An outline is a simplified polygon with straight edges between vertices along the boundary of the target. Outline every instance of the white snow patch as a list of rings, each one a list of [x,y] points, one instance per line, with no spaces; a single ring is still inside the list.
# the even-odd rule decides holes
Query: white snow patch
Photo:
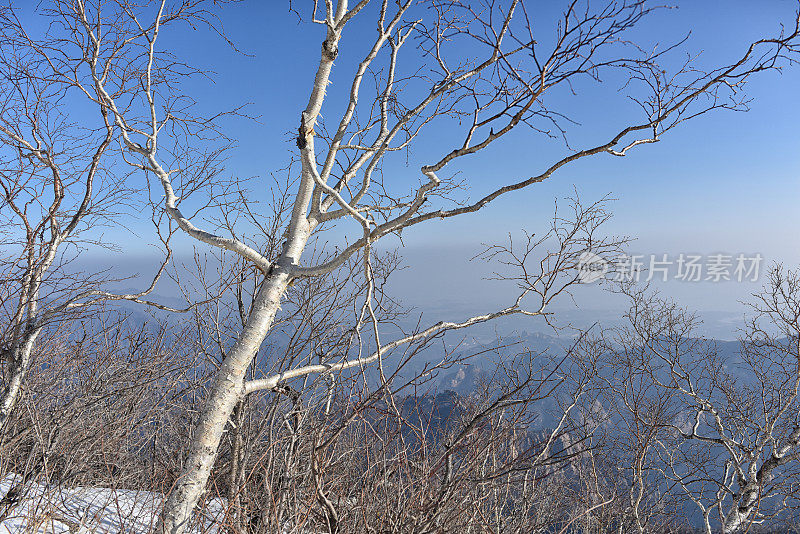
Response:
[[[51,486],[30,482],[23,487],[20,476],[9,474],[0,481],[0,534],[59,534],[63,533],[80,534],[149,534],[155,527],[163,498],[163,494],[145,491],[105,488],[76,487],[70,488]],[[219,498],[208,502],[189,531],[193,534],[216,534],[223,531],[219,526],[224,517],[224,504]],[[13,489],[17,496],[13,499],[6,499],[7,493]],[[16,504],[9,506],[7,502],[13,500]]]

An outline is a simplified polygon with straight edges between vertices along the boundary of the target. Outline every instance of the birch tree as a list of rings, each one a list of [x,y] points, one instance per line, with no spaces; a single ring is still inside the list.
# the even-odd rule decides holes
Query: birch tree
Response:
[[[563,286],[553,280],[577,263],[577,256],[538,279],[525,280],[520,298],[508,307],[469,318],[440,322],[391,340],[383,338],[375,320],[374,243],[407,229],[477,212],[497,199],[535,186],[580,161],[602,157],[621,157],[645,145],[655,143],[687,121],[714,110],[746,108],[743,86],[755,73],[780,68],[795,60],[799,41],[798,17],[775,34],[732,51],[730,63],[714,67],[701,67],[683,41],[650,51],[633,43],[635,27],[656,8],[643,1],[590,3],[568,2],[552,27],[541,27],[535,4],[517,0],[500,2],[416,0],[345,0],[289,4],[310,24],[301,30],[322,41],[319,57],[307,68],[314,73],[305,108],[297,112],[294,184],[282,200],[289,208],[279,247],[270,255],[266,235],[245,238],[232,217],[214,225],[182,209],[191,192],[215,186],[207,165],[186,165],[181,159],[201,136],[215,130],[214,117],[192,117],[190,102],[180,83],[202,70],[182,62],[163,46],[162,32],[184,23],[223,35],[214,4],[193,0],[151,2],[54,0],[48,13],[56,22],[48,39],[37,40],[20,31],[20,40],[50,68],[49,77],[80,91],[102,112],[130,167],[148,174],[163,191],[162,211],[181,231],[202,245],[230,251],[253,265],[259,285],[240,332],[220,365],[189,449],[185,468],[164,506],[161,531],[180,534],[204,490],[229,418],[243,396],[280,387],[287,380],[310,375],[335,373],[384,361],[393,349],[449,331],[517,313],[540,317]],[[260,379],[246,380],[246,371],[273,326],[288,288],[296,281],[324,277],[355,260],[364,283],[359,328],[372,329],[373,349],[322,363],[296,365]],[[560,137],[567,125],[564,111],[551,107],[550,95],[589,82],[599,83],[610,74],[623,79],[624,95],[638,106],[641,118],[608,130],[586,146],[570,148],[565,156],[534,155],[529,177],[500,176],[501,184],[489,186],[469,179],[462,183],[450,170],[473,161],[493,145],[503,143],[512,131]],[[433,144],[437,155],[428,161],[414,161],[415,170],[385,172],[383,164],[420,142]],[[321,255],[305,253],[322,231],[338,227],[348,238]],[[359,59],[353,72],[340,72],[331,88],[336,63],[343,53]],[[345,103],[340,106],[326,98],[346,76]],[[245,197],[222,208],[249,214]],[[446,134],[426,138],[433,125],[444,125]],[[583,252],[594,252],[594,241],[586,240]],[[374,28],[368,34],[352,30],[358,26]],[[467,187],[475,200],[459,193]]]
[[[628,291],[634,302],[628,316],[628,326],[617,331],[609,352],[618,356],[618,363],[626,380],[639,384],[639,408],[627,403],[640,432],[651,442],[641,449],[641,457],[649,456],[650,473],[660,472],[660,478],[700,511],[705,532],[738,533],[770,520],[795,507],[794,496],[800,457],[800,426],[797,419],[800,382],[798,339],[800,332],[800,279],[797,272],[776,266],[769,273],[764,290],[753,298],[751,318],[742,333],[738,354],[721,354],[716,344],[697,335],[698,319],[673,303],[640,289]],[[647,481],[641,474],[636,483],[641,494],[663,485],[657,480]]]
[[[114,165],[114,117],[101,107],[94,107],[92,115],[74,111],[63,102],[74,102],[74,89],[51,75],[51,67],[26,39],[13,10],[0,8],[0,91],[4,95],[0,107],[0,218],[2,242],[0,246],[0,309],[3,325],[0,331],[0,354],[4,363],[0,404],[0,430],[4,428],[19,398],[40,336],[47,329],[55,329],[68,318],[74,319],[90,307],[109,300],[135,300],[144,303],[163,272],[169,257],[169,228],[159,236],[167,255],[149,287],[137,293],[115,294],[104,290],[104,283],[110,282],[108,273],[84,273],[74,261],[82,250],[107,246],[96,229],[113,226],[120,207],[135,201],[136,196],[125,183],[126,165]]]

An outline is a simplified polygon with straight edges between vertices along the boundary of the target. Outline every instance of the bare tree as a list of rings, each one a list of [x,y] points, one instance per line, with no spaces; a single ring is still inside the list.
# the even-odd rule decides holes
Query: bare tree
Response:
[[[271,383],[276,396],[247,396],[237,406],[223,444],[210,492],[230,499],[229,521],[241,532],[313,527],[354,531],[368,528],[360,522],[391,513],[397,529],[425,531],[435,517],[440,530],[454,529],[462,520],[460,499],[466,498],[468,485],[463,477],[479,476],[479,458],[495,463],[497,469],[482,485],[481,495],[490,495],[499,488],[519,499],[517,478],[524,472],[532,492],[540,491],[534,480],[567,456],[558,438],[565,430],[571,406],[567,398],[581,398],[586,382],[566,385],[567,366],[575,372],[576,364],[563,365],[565,359],[529,361],[521,356],[512,363],[502,364],[480,398],[468,400],[477,403],[474,423],[467,420],[462,434],[454,435],[449,453],[437,435],[437,423],[414,422],[409,405],[438,372],[464,360],[449,350],[421,368],[413,366],[416,355],[444,333],[444,328],[426,337],[413,330],[405,337],[417,339],[394,347],[384,344],[380,359],[377,353],[359,356],[373,332],[362,297],[365,290],[361,263],[349,262],[348,267],[318,278],[301,280],[291,286],[282,303],[282,318],[273,325],[273,334],[280,332],[280,344],[264,346],[248,371],[251,384]],[[549,232],[487,249],[483,256],[503,267],[498,277],[515,282],[529,301],[535,294],[539,310],[574,286],[580,274],[576,267],[587,247],[606,257],[619,252],[620,241],[602,237],[600,227],[609,218],[605,201],[586,206],[576,202],[557,212]],[[235,290],[237,301],[215,300],[195,311],[202,312],[197,331],[202,351],[212,353],[213,365],[218,366],[228,349],[225,341],[244,324],[256,287],[251,292]],[[376,485],[398,455],[414,458],[402,486],[425,501],[426,513],[410,510],[406,514],[374,496],[391,488]],[[373,256],[374,320],[384,331],[404,312],[383,293],[384,280],[396,270],[395,254]],[[534,439],[527,429],[532,405],[556,392],[565,402],[562,423]],[[448,490],[431,485],[442,475],[441,456],[458,456],[478,434],[485,448],[460,464],[453,476],[465,483],[447,482]],[[238,270],[230,265],[218,270],[238,279],[233,285],[249,282],[246,263]],[[356,440],[375,433],[388,435],[363,450]],[[361,517],[342,507],[342,500],[363,502]],[[480,521],[509,525],[513,521],[505,516]],[[526,452],[503,445],[512,435]],[[503,414],[496,426],[481,423],[498,413]],[[302,368],[301,373],[280,372],[287,368]],[[369,370],[372,361],[378,364],[374,373]],[[497,501],[506,514],[511,509]]]
[[[162,531],[181,533],[208,480],[228,421],[245,394],[279,388],[287,379],[381,363],[392,349],[452,330],[512,314],[542,315],[554,288],[546,286],[545,297],[526,310],[521,299],[505,309],[462,320],[438,323],[389,341],[382,338],[375,315],[374,243],[409,227],[479,211],[497,198],[542,182],[573,162],[600,155],[625,156],[633,147],[653,143],[685,121],[716,109],[743,109],[747,102],[741,90],[753,73],[782,67],[796,58],[799,37],[798,18],[781,34],[754,42],[727,65],[704,70],[691,59],[674,66],[671,57],[683,49],[683,42],[649,53],[632,44],[628,33],[654,9],[644,2],[569,3],[551,31],[538,27],[530,5],[519,0],[503,2],[375,1],[310,3],[307,17],[325,33],[307,105],[298,120],[296,180],[280,202],[288,208],[288,221],[273,234],[246,238],[234,227],[235,215],[206,228],[180,208],[190,194],[216,187],[208,171],[216,153],[203,154],[196,165],[186,164],[187,147],[215,128],[212,117],[192,118],[179,82],[198,72],[161,48],[162,31],[183,22],[208,24],[222,34],[214,14],[200,0],[162,3],[54,1],[49,14],[57,22],[46,39],[36,40],[19,30],[15,38],[49,68],[48,77],[80,91],[98,108],[121,143],[126,162],[154,177],[164,191],[163,212],[187,235],[207,245],[234,252],[253,265],[258,288],[235,343],[226,350],[196,430],[183,473],[165,504]],[[563,133],[564,114],[548,106],[546,97],[583,79],[598,81],[609,71],[623,77],[626,95],[641,107],[642,119],[609,132],[595,143],[548,162],[535,162],[536,174],[479,192],[477,201],[466,200],[458,191],[463,185],[444,171],[473,157],[520,127],[549,136]],[[370,327],[372,347],[352,360],[348,352],[321,364],[289,365],[272,376],[247,381],[247,369],[273,326],[288,289],[297,282],[328,275],[354,262],[359,266],[364,289],[356,328]],[[435,140],[440,155],[421,166],[419,177],[385,179],[382,164],[424,137],[433,123],[446,125],[448,133]],[[361,45],[361,60],[353,73],[343,110],[329,109],[321,119],[334,65],[344,42],[352,53]],[[355,224],[358,231],[340,246],[316,255],[303,252],[322,244],[316,238],[324,229]],[[224,212],[253,214],[244,197],[236,199],[223,193],[224,200],[209,201]],[[358,23],[377,29],[370,38],[347,39]],[[594,252],[594,241],[586,241],[585,252]]]
[[[89,247],[111,245],[103,242],[98,229],[111,226],[122,207],[139,200],[124,178],[131,171],[124,165],[114,164],[118,154],[114,149],[114,118],[102,107],[93,108],[94,116],[70,108],[65,102],[75,103],[75,90],[51,75],[52,67],[24,38],[13,10],[5,6],[0,11],[0,89],[3,95],[0,111],[0,218],[2,226],[2,249],[0,253],[0,311],[3,325],[0,331],[0,353],[4,362],[2,390],[0,401],[0,430],[4,427],[19,397],[40,335],[48,328],[58,330],[60,322],[76,317],[88,307],[110,300],[142,300],[154,288],[170,256],[168,244],[170,229],[160,236],[166,255],[149,288],[135,294],[113,294],[103,290],[102,284],[110,278],[102,273],[84,273],[74,261],[80,252]]]
[[[616,390],[626,387],[625,405],[636,428],[628,427],[626,434],[636,433],[641,442],[633,472],[637,497],[666,485],[681,494],[701,512],[705,532],[738,533],[793,510],[800,455],[800,425],[797,418],[800,371],[800,280],[797,273],[777,266],[771,270],[764,291],[756,296],[752,308],[755,314],[744,331],[737,354],[722,354],[716,344],[696,335],[697,318],[671,303],[639,289],[628,291],[634,302],[628,315],[629,326],[617,331],[609,348],[618,369]],[[638,467],[644,458],[651,476],[644,476]],[[632,404],[634,384],[637,404]]]
[[[592,434],[593,447],[589,466],[594,484],[615,496],[614,506],[609,506],[609,529],[642,533],[654,531],[667,532],[689,522],[684,510],[685,496],[675,491],[676,483],[663,476],[662,444],[665,437],[670,435],[675,421],[682,412],[671,391],[662,388],[646,373],[642,372],[638,363],[644,348],[636,342],[620,335],[618,330],[611,329],[600,332],[594,341],[603,347],[599,365],[603,370],[598,376],[595,390],[581,411],[584,417],[593,421],[596,430]]]

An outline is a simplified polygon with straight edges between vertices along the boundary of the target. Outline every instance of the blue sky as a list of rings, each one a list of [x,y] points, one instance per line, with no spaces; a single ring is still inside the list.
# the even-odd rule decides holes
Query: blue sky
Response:
[[[478,265],[464,266],[462,261],[477,252],[481,242],[502,241],[508,232],[544,229],[555,199],[571,195],[574,187],[586,201],[609,194],[616,199],[610,231],[636,238],[630,250],[640,253],[761,253],[766,260],[800,265],[800,209],[800,141],[798,137],[800,66],[780,74],[771,72],[755,77],[746,90],[753,100],[749,113],[717,112],[691,122],[666,135],[660,143],[636,149],[623,159],[603,155],[560,171],[549,181],[502,200],[478,214],[403,232],[410,269],[400,274],[395,288],[411,303],[422,305],[472,299],[476,307],[504,293],[488,283],[477,281],[485,268]],[[163,43],[196,64],[207,65],[215,72],[215,83],[195,83],[187,88],[203,110],[216,110],[251,101],[249,113],[261,117],[257,123],[236,119],[226,123],[227,132],[239,141],[227,165],[229,173],[244,177],[264,176],[285,166],[292,152],[299,113],[305,107],[323,36],[323,27],[299,21],[282,2],[244,1],[222,11],[226,31],[248,55],[233,53],[218,40],[201,31],[166,35]],[[677,1],[678,8],[660,11],[637,30],[637,36],[647,42],[671,42],[692,31],[686,49],[701,53],[701,63],[711,66],[740,56],[751,40],[777,32],[780,22],[790,23],[796,3],[787,0],[743,1]],[[562,144],[520,132],[480,156],[466,160],[460,168],[471,180],[473,197],[505,181],[515,181],[537,173],[566,152]],[[577,96],[563,95],[551,101],[581,123],[568,131],[573,146],[583,147],[617,130],[631,110],[612,79],[606,85],[581,91]],[[727,310],[756,287],[748,284],[683,284],[666,284],[663,289],[693,307],[706,310]],[[337,115],[336,91],[349,86],[349,77],[364,46],[359,48],[361,33],[375,30],[357,26],[344,36],[332,78],[331,100],[322,114]],[[410,154],[408,164],[391,167],[400,175],[414,175],[426,160],[449,149],[426,140]],[[415,286],[423,271],[428,278],[421,286]],[[603,297],[594,297],[592,305],[603,306]],[[469,284],[473,297],[465,297],[464,284]],[[551,16],[551,2],[541,16]],[[187,251],[188,241],[178,246]]]

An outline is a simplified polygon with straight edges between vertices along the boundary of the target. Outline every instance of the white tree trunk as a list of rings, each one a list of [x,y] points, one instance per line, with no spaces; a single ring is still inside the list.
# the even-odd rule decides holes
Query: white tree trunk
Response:
[[[162,517],[162,532],[172,534],[183,533],[203,492],[215,460],[220,442],[228,420],[236,404],[244,393],[244,380],[246,370],[259,349],[280,307],[280,300],[287,286],[289,279],[287,272],[276,266],[257,294],[250,314],[240,336],[224,360],[217,374],[190,447],[188,460],[183,473],[167,499]]]
[[[182,534],[191,519],[192,512],[203,492],[213,466],[224,430],[235,406],[244,394],[245,373],[265,338],[280,307],[280,303],[313,229],[308,219],[308,209],[315,183],[314,177],[317,173],[313,129],[323,103],[334,60],[337,54],[340,34],[329,25],[308,104],[301,116],[301,127],[298,140],[302,165],[300,181],[294,202],[284,250],[271,268],[254,301],[251,312],[239,337],[220,367],[201,415],[183,472],[165,503],[159,531],[165,534]],[[334,13],[328,13],[334,24],[342,20],[347,10],[347,0],[340,0]]]
[[[41,329],[37,328],[28,334],[21,346],[18,348],[16,352],[12,352],[9,364],[10,368],[10,374],[0,402],[0,429],[4,428],[7,421],[19,398],[22,388],[29,366],[35,344]]]
[[[742,497],[734,502],[724,520],[722,527],[723,534],[735,534],[750,525],[750,519],[754,508],[758,501],[760,491],[760,487],[756,484],[749,484],[743,492]]]

